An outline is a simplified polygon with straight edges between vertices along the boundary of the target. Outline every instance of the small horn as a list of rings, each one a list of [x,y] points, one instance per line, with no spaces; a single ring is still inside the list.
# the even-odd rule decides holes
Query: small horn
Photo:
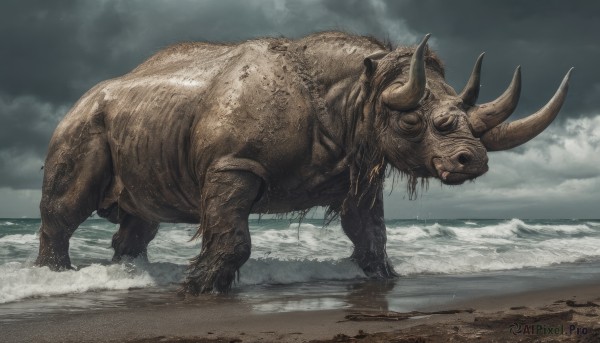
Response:
[[[520,65],[515,71],[511,82],[507,89],[500,97],[493,101],[488,103],[471,107],[467,112],[471,128],[475,136],[479,137],[489,130],[495,127],[507,119],[513,112],[518,104],[521,88],[521,78]]]
[[[481,137],[481,141],[488,151],[498,151],[511,149],[524,143],[535,137],[540,133],[554,120],[563,104],[567,94],[568,88],[568,84],[573,67],[571,68],[562,81],[560,86],[554,95],[546,105],[535,113],[525,118],[512,122],[503,124],[494,128],[487,132]]]
[[[480,88],[480,82],[482,61],[485,54],[485,52],[480,54],[476,61],[476,62],[469,79],[465,87],[459,95],[460,98],[462,98],[463,102],[466,106],[470,107],[475,105],[479,94]]]
[[[389,51],[380,51],[373,53],[365,57],[365,58],[374,60],[378,60],[382,58],[388,54],[389,54]]]
[[[423,96],[426,88],[425,64],[424,57],[425,46],[431,34],[427,34],[423,39],[416,49],[411,59],[409,74],[409,79],[407,83],[403,85],[398,83],[394,83],[387,88],[382,94],[382,101],[388,106],[396,110],[406,110],[416,107]]]

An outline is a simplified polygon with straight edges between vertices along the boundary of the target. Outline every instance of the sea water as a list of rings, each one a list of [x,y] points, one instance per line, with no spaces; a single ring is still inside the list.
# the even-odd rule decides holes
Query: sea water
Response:
[[[552,279],[585,281],[598,278],[600,262],[600,220],[387,220],[387,253],[396,270],[402,277],[392,284],[369,283],[361,270],[349,259],[353,246],[336,221],[324,227],[322,220],[306,219],[299,223],[284,219],[250,220],[252,251],[250,259],[240,270],[240,277],[232,289],[243,297],[254,298],[257,310],[273,311],[344,306],[369,294],[364,303],[372,303],[375,292],[383,297],[381,306],[387,308],[402,307],[402,301],[417,302],[435,298],[437,294],[482,293],[514,287],[526,289],[526,285]],[[0,320],[14,314],[55,310],[88,309],[92,307],[111,307],[160,299],[174,294],[179,283],[184,280],[188,262],[200,252],[201,240],[192,240],[198,225],[182,224],[161,224],[158,234],[148,247],[149,262],[139,261],[117,264],[110,263],[112,255],[111,239],[118,226],[101,219],[89,219],[80,226],[70,241],[70,254],[75,270],[54,272],[45,267],[32,266],[38,251],[39,219],[0,219]],[[277,294],[277,299],[268,301],[266,294]]]

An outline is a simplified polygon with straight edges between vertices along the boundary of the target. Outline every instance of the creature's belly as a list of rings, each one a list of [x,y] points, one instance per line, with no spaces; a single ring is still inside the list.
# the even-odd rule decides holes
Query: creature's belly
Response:
[[[344,174],[326,181],[312,183],[311,180],[302,183],[297,187],[292,189],[275,185],[266,191],[252,208],[252,213],[283,213],[295,211],[303,211],[318,206],[331,207],[339,207],[346,196],[349,188],[349,178]]]
[[[176,222],[199,223],[199,192],[192,188],[183,191],[179,184],[165,180],[146,180],[142,178],[131,179],[116,175],[100,206],[98,213],[114,222],[118,222],[124,214],[130,214],[153,222]]]
[[[199,223],[199,208],[197,207],[186,204],[178,203],[172,203],[161,197],[154,197],[150,198],[130,195],[128,198],[124,198],[120,205],[127,212],[145,219],[157,222],[167,222],[178,223],[182,222],[189,223]]]

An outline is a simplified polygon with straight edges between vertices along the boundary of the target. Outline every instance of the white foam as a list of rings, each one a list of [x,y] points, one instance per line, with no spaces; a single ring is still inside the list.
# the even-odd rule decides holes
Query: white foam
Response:
[[[252,240],[252,259],[270,258],[282,261],[297,260],[309,260],[320,261],[337,260],[348,257],[352,253],[353,245],[343,232],[340,226],[335,226],[324,228],[308,224],[302,224],[299,229],[296,224],[284,229],[267,229],[251,232]]]
[[[467,245],[459,241],[452,241],[441,244],[426,244],[421,241],[414,242],[410,245],[389,247],[387,250],[398,272],[403,275],[422,274],[456,274],[489,271],[519,269],[530,267],[547,267],[555,264],[594,260],[598,260],[600,253],[597,247],[600,246],[600,238],[594,237],[565,237],[540,240],[530,239],[512,239],[486,238],[469,239],[474,242],[479,241],[477,245]]]
[[[455,233],[457,234],[457,238],[461,240],[475,242],[481,242],[482,239],[491,238],[511,238],[516,236],[520,225],[525,225],[524,222],[518,219],[512,219],[512,220],[494,225],[484,226],[476,228],[455,228]]]
[[[430,234],[421,227],[414,225],[407,227],[394,227],[388,228],[387,233],[389,241],[404,242],[408,242],[415,241],[422,238],[430,237]]]
[[[548,235],[564,234],[562,235],[573,235],[591,233],[595,231],[584,224],[572,225],[559,225],[527,224],[519,219],[511,219],[511,220],[492,225],[477,227],[445,227],[443,229],[450,233],[454,233],[457,239],[462,241],[476,243],[494,243],[492,244],[508,243],[522,236],[530,235],[533,239],[535,235],[543,234]],[[438,228],[438,232],[442,232],[442,228]]]
[[[554,224],[550,225],[534,224],[524,224],[523,222],[522,226],[524,229],[534,231],[540,233],[550,234],[554,233],[571,234],[589,233],[595,231],[584,224],[574,225],[560,225]]]
[[[155,281],[148,272],[142,271],[123,265],[118,264],[105,266],[94,264],[76,271],[72,270],[60,272],[52,272],[46,267],[28,267],[18,262],[10,262],[0,266],[0,273],[2,277],[0,281],[0,304],[34,296],[44,296],[86,292],[92,290],[120,290],[135,287],[146,287],[156,285]]]
[[[157,235],[148,247],[148,252],[149,256],[152,261],[159,261],[177,264],[187,264],[189,260],[199,254],[201,241],[199,240],[190,241],[198,228],[187,225],[176,225],[170,227],[162,228],[158,231]]]
[[[0,237],[0,243],[15,244],[28,244],[37,243],[38,239],[36,235],[34,234],[12,234],[14,235],[9,235],[2,237]]]
[[[546,267],[554,264],[570,262],[575,262],[590,255],[584,254],[573,254],[563,251],[553,254],[539,247],[513,249],[508,252],[500,252],[491,248],[484,248],[468,250],[456,250],[446,249],[437,255],[416,253],[400,261],[395,261],[396,271],[402,275],[425,274],[458,274],[488,271],[519,269],[530,267]]]

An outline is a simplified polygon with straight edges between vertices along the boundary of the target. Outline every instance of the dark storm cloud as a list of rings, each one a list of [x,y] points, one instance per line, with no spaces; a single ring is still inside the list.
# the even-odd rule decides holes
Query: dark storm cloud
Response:
[[[48,102],[44,102],[32,96],[21,96],[13,98],[0,94],[0,118],[1,122],[0,129],[0,185],[8,185],[13,188],[39,188],[42,174],[40,171],[48,142],[51,134],[66,110],[64,106],[58,107]]]
[[[122,1],[114,0],[81,1],[69,0],[5,0],[0,3],[0,188],[39,189],[42,175],[40,171],[52,130],[71,105],[87,90],[100,81],[123,74],[163,47],[182,41],[219,41],[232,42],[263,36],[299,37],[315,31],[337,29],[374,36],[401,44],[413,44],[427,32],[433,33],[431,44],[445,62],[449,81],[458,91],[462,88],[479,53],[485,50],[481,101],[488,101],[500,95],[509,82],[515,66],[522,65],[523,87],[520,105],[515,114],[517,118],[536,110],[550,98],[566,71],[572,66],[576,67],[567,102],[555,126],[566,126],[565,118],[594,117],[600,108],[600,46],[597,35],[600,30],[600,3],[589,1],[456,1],[408,0],[394,1],[372,0],[243,1],[141,0]],[[561,178],[579,179],[577,175],[550,170],[545,186]],[[497,176],[479,182],[487,189],[502,188],[501,180],[509,179]],[[513,150],[511,158],[524,161],[532,150],[526,147]],[[545,136],[544,145],[564,144],[563,136]],[[446,198],[448,202],[455,201],[455,196],[445,193],[432,193]],[[598,149],[590,147],[585,156],[593,156]],[[502,162],[510,163],[509,158],[501,157]],[[527,166],[518,170],[528,174]]]
[[[377,9],[365,1],[336,2],[230,1],[105,1],[8,1],[0,3],[0,119],[2,123],[0,143],[0,185],[16,188],[39,188],[40,176],[36,170],[13,172],[17,157],[22,160],[26,156],[30,157],[29,161],[42,160],[53,129],[69,107],[88,89],[99,81],[123,74],[163,47],[182,41],[237,41],[263,36],[285,36],[298,37],[314,31],[334,28],[381,36],[386,35],[386,27],[379,19]],[[336,11],[341,8],[352,8],[352,11]],[[361,16],[354,15],[357,9]]]
[[[523,75],[523,91],[516,117],[537,110],[551,97],[566,71],[573,65],[576,69],[572,79],[569,97],[559,120],[572,116],[589,115],[600,108],[600,74],[598,64],[600,60],[600,49],[597,35],[600,30],[600,2],[586,1],[521,1],[517,0],[503,1],[446,1],[416,0],[412,1],[389,1],[389,12],[391,16],[401,16],[409,27],[419,32],[433,32],[440,52],[448,67],[448,77],[459,90],[467,78],[466,74],[480,52],[486,51],[482,83],[482,99],[489,100],[499,96],[510,80],[514,67],[521,64]]]
[[[182,41],[236,41],[263,36],[288,36],[297,37],[319,30],[337,28],[383,36],[389,33],[381,22],[381,16],[369,2],[361,1],[326,2],[312,1],[304,2],[286,1],[161,1],[157,0],[139,1],[7,1],[0,4],[2,11],[0,15],[0,40],[2,44],[0,51],[0,89],[9,96],[34,95],[43,101],[62,102],[73,102],[87,89],[100,80],[119,75],[129,70],[162,47]]]
[[[60,118],[61,113],[58,113],[55,107],[48,103],[43,103],[38,99],[31,96],[25,96],[16,98],[0,97],[0,113],[5,113],[10,114],[3,117],[2,124],[0,127],[0,145],[5,149],[8,147],[18,148],[19,152],[30,152],[40,155],[45,153],[45,146],[48,142],[49,134],[57,124]],[[15,132],[21,133],[15,136]]]
[[[2,3],[2,10],[0,20],[0,41],[2,45],[0,52],[0,88],[5,95],[12,96],[32,95],[43,101],[50,101],[55,103],[72,102],[82,91],[81,87],[90,80],[110,75],[105,66],[111,62],[108,57],[112,41],[124,30],[113,8],[107,4],[84,8],[83,5],[92,5],[96,2],[68,1],[10,1]]]

